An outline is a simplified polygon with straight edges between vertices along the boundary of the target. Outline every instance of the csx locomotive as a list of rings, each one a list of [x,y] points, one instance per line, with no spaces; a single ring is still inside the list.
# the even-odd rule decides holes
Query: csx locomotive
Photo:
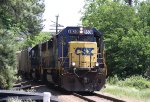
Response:
[[[104,51],[103,41],[102,37],[102,33],[93,28],[92,29],[84,27],[67,27],[64,29],[58,34],[54,36],[48,41],[37,45],[31,49],[26,50],[22,51],[21,55],[22,65],[20,65],[20,70],[24,71],[26,73],[30,73],[33,78],[37,80],[45,80],[46,82],[50,82],[60,86],[61,87],[69,91],[86,91],[91,92],[100,90],[105,84],[106,77],[107,73],[107,70],[105,62]],[[26,68],[23,68],[24,64],[26,64]],[[25,56],[26,58],[22,57]],[[27,61],[23,60],[26,59]]]

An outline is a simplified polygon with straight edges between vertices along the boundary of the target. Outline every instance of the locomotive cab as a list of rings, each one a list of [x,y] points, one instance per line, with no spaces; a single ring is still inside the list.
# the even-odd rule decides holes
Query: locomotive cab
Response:
[[[101,65],[101,67],[103,67],[105,66],[102,66],[103,62],[102,61],[102,52],[103,54],[102,49],[103,49],[102,47],[100,48],[99,44],[103,42],[100,42],[100,38],[102,37],[94,36],[94,35],[92,30],[87,30],[82,33],[74,35],[75,34],[70,34],[69,37],[70,37],[70,41],[68,45],[70,47],[68,47],[69,63],[69,67],[72,68],[88,70],[99,67]],[[84,32],[88,32],[88,34],[84,34]]]

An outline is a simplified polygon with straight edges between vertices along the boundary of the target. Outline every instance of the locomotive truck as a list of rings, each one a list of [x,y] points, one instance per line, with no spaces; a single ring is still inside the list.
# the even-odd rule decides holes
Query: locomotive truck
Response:
[[[21,56],[25,54],[26,54],[26,63],[27,68],[20,68],[20,70],[25,71],[26,75],[29,74],[35,79],[38,80],[42,80],[58,85],[68,91],[86,91],[91,92],[100,90],[105,84],[107,72],[107,68],[105,62],[104,49],[103,38],[103,34],[94,28],[80,27],[67,27],[61,31],[56,35],[53,36],[50,40],[37,45],[32,48],[27,50],[22,52]],[[20,58],[22,60],[21,62],[25,63],[25,57],[24,59]]]

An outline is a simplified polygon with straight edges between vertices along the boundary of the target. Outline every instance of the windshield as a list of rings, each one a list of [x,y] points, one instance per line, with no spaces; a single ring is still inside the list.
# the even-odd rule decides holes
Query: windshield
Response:
[[[95,42],[96,40],[94,36],[70,36],[70,41],[82,41]]]

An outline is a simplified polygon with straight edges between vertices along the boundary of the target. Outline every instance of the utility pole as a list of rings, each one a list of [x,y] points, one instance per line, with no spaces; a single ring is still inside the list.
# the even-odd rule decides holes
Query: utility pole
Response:
[[[56,18],[56,34],[58,34],[58,19],[59,15],[57,15]]]
[[[58,23],[58,18],[59,18],[59,15],[55,16],[56,17],[56,21],[50,21],[55,24],[50,25],[51,27],[56,27],[54,29],[52,28],[52,29],[49,29],[55,32],[50,32],[57,35],[59,31],[63,29],[58,27],[65,27],[62,25]],[[55,31],[54,31],[55,30]]]
[[[132,1],[134,0],[125,0],[126,3],[130,6],[132,6]]]
[[[132,5],[132,0],[129,0],[128,2],[131,7]]]

